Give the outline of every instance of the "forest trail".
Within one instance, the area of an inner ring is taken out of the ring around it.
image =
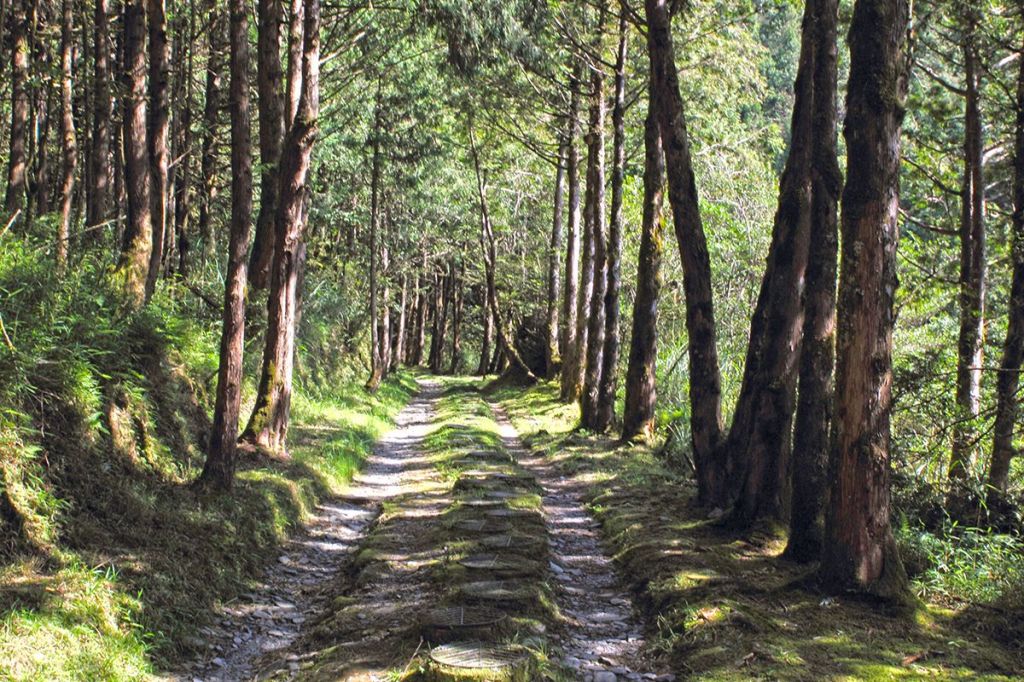
[[[543,488],[543,511],[552,549],[552,558],[548,567],[559,586],[556,590],[560,611],[568,620],[566,630],[552,634],[552,638],[562,651],[561,662],[568,669],[577,671],[581,679],[608,682],[614,680],[671,679],[671,675],[659,676],[645,670],[647,664],[640,655],[644,643],[642,622],[637,618],[630,596],[623,588],[609,557],[600,543],[598,532],[599,525],[584,507],[582,491],[570,480],[562,476],[555,467],[525,447],[504,409],[496,403],[490,403],[505,447],[535,477]]]
[[[441,605],[466,604],[467,610],[481,604],[466,596],[468,588],[497,584],[478,580],[491,574],[458,567],[460,546],[478,547],[493,534],[473,532],[471,515],[480,516],[487,527],[513,523],[512,538],[531,527],[516,520],[526,511],[508,504],[490,484],[512,475],[531,483],[542,501],[532,530],[549,544],[548,558],[513,582],[534,594],[549,588],[561,617],[547,626],[521,626],[516,639],[533,637],[549,651],[551,679],[603,682],[674,679],[651,671],[642,656],[643,628],[598,539],[597,524],[583,506],[582,497],[555,469],[527,449],[501,407],[480,400],[476,391],[441,391],[445,384],[425,379],[417,396],[398,417],[398,426],[381,440],[352,489],[340,499],[324,507],[304,536],[290,543],[259,589],[248,595],[250,601],[225,607],[220,624],[202,631],[214,643],[207,657],[175,680],[331,679],[369,682],[388,679],[426,662],[431,645],[423,625]],[[518,597],[485,602],[490,612],[501,611],[505,622],[519,622],[536,608],[536,599]],[[453,475],[452,463],[435,456],[439,437],[471,467]],[[499,445],[480,448],[480,430],[462,416],[473,414],[490,424]],[[443,395],[455,395],[448,402],[449,419],[437,413]],[[515,474],[493,474],[497,464],[514,467]],[[469,639],[504,639],[487,630]],[[476,487],[484,470],[491,470],[487,486]],[[509,518],[495,511],[498,497]]]
[[[203,628],[197,633],[208,642],[209,653],[182,673],[172,674],[167,679],[177,681],[241,681],[263,676],[261,671],[277,667],[290,672],[298,670],[297,658],[288,651],[311,622],[329,606],[325,599],[330,585],[360,547],[368,527],[380,513],[382,504],[416,482],[418,448],[430,424],[438,392],[436,384],[424,382],[420,391],[396,418],[396,426],[380,440],[350,489],[341,497],[322,505],[303,533],[288,542],[277,562],[270,566],[260,586],[245,595],[245,601],[226,605],[214,625]]]

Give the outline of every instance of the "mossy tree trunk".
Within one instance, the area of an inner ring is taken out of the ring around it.
[[[627,441],[637,439],[649,440],[654,436],[655,419],[658,303],[662,282],[661,269],[664,225],[662,215],[665,167],[660,135],[653,97],[649,97],[644,133],[645,152],[642,230],[637,273],[637,287],[633,310],[632,331],[627,375],[622,438]]]

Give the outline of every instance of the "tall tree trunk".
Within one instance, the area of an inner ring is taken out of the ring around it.
[[[906,587],[906,578],[891,529],[890,470],[891,351],[898,229],[900,136],[907,86],[908,59],[905,50],[909,12],[907,0],[856,0],[849,34],[850,62],[844,137],[847,145],[847,178],[842,197],[842,245],[839,283],[835,419],[832,432],[831,490],[820,573],[828,589],[854,589],[886,597],[900,597]]]
[[[607,260],[607,285],[604,299],[605,321],[604,345],[599,387],[595,429],[602,432],[608,430],[614,422],[620,348],[620,314],[619,303],[621,283],[621,268],[623,233],[623,191],[626,155],[625,149],[626,63],[628,36],[627,12],[624,7],[620,14],[619,37],[615,81],[615,103],[613,111],[614,157],[612,180],[611,220],[608,237]]]
[[[500,347],[509,367],[528,383],[536,383],[536,377],[522,359],[508,330],[505,326],[497,296],[496,277],[496,246],[486,192],[486,183],[471,122],[469,132],[470,149],[475,171],[480,212],[481,232],[481,244],[483,252],[487,298],[492,311],[496,333]]]
[[[147,0],[149,27],[149,99],[150,103],[148,133],[151,180],[152,247],[146,287],[147,298],[152,295],[161,270],[167,223],[169,157],[168,141],[169,135],[169,45],[167,37],[166,0]]]
[[[307,213],[304,209],[312,150],[317,134],[319,103],[320,0],[304,0],[301,62],[302,84],[298,110],[290,127],[282,151],[278,213],[275,219],[276,233],[274,262],[268,306],[268,323],[260,381],[253,413],[242,437],[266,448],[277,450],[285,448],[290,408],[294,343],[305,249],[303,243]]]
[[[277,178],[284,130],[283,71],[280,56],[283,9],[281,0],[258,0],[257,79],[260,157],[261,161],[260,186],[260,205],[249,269],[250,284],[257,289],[265,288],[269,283],[271,267],[273,259],[274,227],[273,221],[276,213],[279,185]]]
[[[601,63],[595,63],[591,69],[589,130],[587,135],[588,153],[588,170],[585,200],[590,208],[590,223],[588,229],[592,246],[592,284],[589,309],[585,316],[587,327],[582,392],[580,396],[581,422],[584,427],[594,429],[598,428],[597,411],[603,359],[606,315],[604,298],[607,288],[607,229],[605,225],[605,80]],[[606,6],[601,4],[593,49],[596,56],[601,56],[606,15]]]
[[[795,417],[789,539],[785,553],[788,558],[803,562],[815,560],[820,556],[823,539],[823,509],[826,489],[829,440],[834,395],[833,386],[837,251],[838,247],[837,206],[842,180],[837,161],[837,118],[836,105],[838,0],[812,0],[805,9],[805,26],[810,21],[816,47],[813,73],[815,146],[811,161],[811,228],[805,290],[803,336],[799,375],[799,390]]]
[[[699,502],[704,506],[723,505],[725,489],[724,466],[716,451],[722,434],[721,397],[721,380],[718,360],[710,259],[699,209],[697,190],[690,152],[684,107],[679,88],[667,0],[644,0],[648,25],[647,40],[654,82],[653,90],[666,160],[670,204],[683,267],[690,378],[691,441],[697,473]]]
[[[108,0],[95,0],[94,5],[93,61],[92,128],[90,155],[89,187],[87,193],[87,206],[86,225],[89,230],[86,234],[88,241],[97,242],[102,235],[99,226],[110,217],[110,179],[111,175],[110,160],[111,151],[110,130],[113,109],[111,100],[109,55],[111,50],[108,23]]]
[[[835,133],[817,128],[819,120],[830,121],[836,88],[816,77],[818,58],[835,47],[823,42],[818,30],[822,21],[817,15],[816,0],[806,3],[792,119],[790,148],[780,185],[779,200],[765,272],[752,322],[743,381],[732,426],[722,449],[728,454],[730,478],[737,483],[734,520],[746,525],[760,518],[783,519],[790,510],[789,492],[792,421],[796,405],[796,387],[799,371],[804,323],[803,301],[809,254],[809,243],[815,220],[815,176],[830,169],[817,170],[814,163],[830,164],[817,153],[818,145],[827,142]]]
[[[464,305],[464,290],[463,292],[465,269],[465,262],[461,261],[459,274],[454,277],[454,263],[453,267],[453,274],[454,278],[452,284],[453,296],[452,331],[452,352],[449,373],[453,375],[459,373],[463,360],[462,353],[461,336]]]
[[[402,272],[401,281],[401,289],[395,342],[392,349],[392,367],[396,368],[401,364],[405,362],[405,344],[407,332],[408,281],[407,273]]]
[[[370,352],[371,368],[370,376],[366,384],[367,391],[376,391],[383,377],[383,359],[380,355],[380,344],[377,325],[378,315],[378,234],[380,229],[381,197],[381,159],[380,138],[383,126],[381,102],[382,81],[378,79],[374,119],[371,143],[372,148],[369,265],[369,308],[371,324]]]
[[[449,291],[450,278],[448,274],[440,274],[435,277],[433,325],[430,354],[428,365],[432,373],[437,374],[441,372],[447,331]]]
[[[976,35],[977,18],[972,3],[966,3],[964,23],[963,51],[965,78],[964,165],[961,204],[960,241],[960,289],[959,293],[960,323],[956,380],[956,402],[958,410],[953,436],[949,473],[950,479],[961,480],[967,477],[976,447],[975,422],[980,412],[982,368],[984,345],[984,318],[987,262],[984,222],[984,196],[982,123],[979,103],[980,81]]]
[[[247,0],[230,0],[230,83],[231,161],[232,170],[231,197],[232,206],[228,268],[225,290],[217,390],[213,423],[207,457],[199,482],[221,489],[229,489],[233,481],[242,384],[245,317],[245,300],[247,260],[252,212],[252,166],[249,98],[249,58]]]
[[[547,378],[551,379],[557,374],[560,362],[558,316],[561,284],[560,279],[560,255],[563,237],[564,184],[566,146],[563,140],[559,145],[556,167],[553,209],[552,228],[548,252],[547,295],[545,361]]]
[[[426,287],[426,274],[427,260],[425,252],[422,258],[420,271],[417,276],[417,315],[415,339],[410,358],[413,365],[418,366],[422,364],[427,322],[428,299],[425,293]]]
[[[191,244],[190,229],[192,190],[192,160],[194,155],[192,149],[192,123],[194,54],[195,50],[191,48],[195,37],[193,3],[189,0],[187,34],[184,53],[188,54],[183,69],[184,91],[175,120],[176,126],[175,144],[180,162],[174,177],[175,207],[174,217],[177,248],[177,263],[168,268],[182,276],[187,274],[189,252]]]
[[[25,209],[27,198],[28,145],[28,127],[30,112],[30,95],[28,87],[29,55],[29,21],[27,4],[32,0],[11,0],[11,32],[10,36],[11,56],[11,118],[4,225],[12,220],[16,213]]]
[[[391,295],[390,291],[388,271],[390,263],[387,245],[380,247],[380,266],[382,273],[382,279],[379,308],[380,312],[377,335],[378,345],[377,355],[382,379],[390,373],[391,344],[390,331]]]
[[[627,369],[622,439],[628,441],[637,438],[648,440],[653,437],[655,421],[658,303],[662,281],[661,270],[664,225],[662,215],[665,167],[656,110],[652,96],[649,101],[644,133],[645,149],[643,219],[637,278],[637,288],[633,311],[633,321],[629,361]]]
[[[1024,58],[1021,58],[1018,72],[1013,190],[1014,209],[1012,219],[1012,256],[1013,270],[1010,296],[1007,332],[997,382],[997,406],[994,428],[993,447],[988,482],[991,498],[1005,492],[1008,485],[1010,462],[1015,453],[1013,445],[1015,429],[1018,425],[1019,404],[1017,396],[1024,353]]]
[[[145,0],[123,0],[124,37],[123,42],[124,61],[123,74],[124,103],[123,140],[125,163],[125,180],[128,209],[124,240],[117,270],[125,293],[134,305],[142,305],[148,298],[147,285],[153,241],[151,205],[151,182],[149,150],[147,141],[146,66],[146,17]]]
[[[491,365],[493,352],[492,351],[494,332],[493,316],[487,296],[486,285],[482,295],[483,300],[481,305],[482,321],[482,335],[480,355],[478,366],[476,374],[480,376],[486,376],[489,372]]]
[[[197,231],[202,245],[202,261],[207,261],[212,255],[215,249],[215,238],[213,233],[211,211],[217,195],[216,160],[216,149],[221,107],[222,89],[222,57],[223,31],[222,14],[215,0],[207,0],[205,11],[208,21],[208,55],[206,67],[205,95],[200,153],[200,179],[202,190],[200,197]]]
[[[73,6],[71,0],[63,0],[63,14],[61,32],[61,89],[62,103],[61,132],[63,156],[63,176],[61,192],[61,216],[57,238],[56,256],[58,269],[62,271],[67,267],[75,175],[77,163],[77,153],[73,107],[73,83],[72,79],[73,63]]]
[[[578,129],[578,115],[583,62],[577,59],[570,83],[570,101],[567,119],[567,135],[566,177],[568,200],[568,212],[565,263],[565,280],[561,319],[562,349],[560,387],[560,397],[563,402],[569,402],[576,399],[578,382],[575,378],[578,366],[579,343],[577,336],[577,308],[580,289],[580,204]]]

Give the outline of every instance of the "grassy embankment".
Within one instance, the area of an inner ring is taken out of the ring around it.
[[[192,654],[203,643],[195,635],[217,605],[246,590],[288,534],[322,498],[340,492],[415,387],[409,376],[397,376],[371,398],[353,381],[297,390],[294,401],[291,458],[278,461],[243,455],[235,489],[230,496],[200,495],[189,485],[201,469],[215,380],[217,324],[214,310],[196,313],[196,301],[187,290],[166,289],[141,313],[118,312],[101,274],[84,269],[58,281],[39,256],[9,244],[0,255],[0,297],[6,338],[0,352],[0,680],[134,680]]]
[[[1024,667],[1024,652],[1011,626],[1022,613],[1004,605],[971,605],[944,597],[941,601],[928,588],[940,567],[937,562],[914,582],[923,598],[913,612],[897,611],[842,595],[827,595],[793,586],[809,569],[778,560],[785,540],[769,535],[742,537],[707,522],[693,504],[694,486],[680,466],[661,460],[650,447],[622,445],[573,430],[578,422],[577,406],[560,404],[555,386],[543,384],[525,391],[505,390],[498,394],[527,444],[558,462],[565,474],[587,484],[589,506],[601,523],[605,539],[643,609],[656,626],[651,642],[687,679],[724,680],[757,678],[797,680],[980,679],[1014,679]],[[989,583],[1000,578],[990,567],[975,566],[973,580]],[[975,561],[983,563],[989,559],[976,554]]]

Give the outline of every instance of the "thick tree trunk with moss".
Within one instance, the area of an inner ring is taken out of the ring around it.
[[[906,579],[891,528],[890,483],[890,414],[891,410],[893,298],[897,284],[896,255],[898,232],[900,137],[907,86],[908,57],[906,51],[909,10],[907,0],[857,0],[848,37],[851,53],[844,135],[847,147],[847,178],[842,197],[842,245],[839,281],[835,418],[832,435],[831,486],[820,574],[827,589],[850,589],[898,599],[906,589]]]
[[[981,85],[978,60],[977,29],[978,18],[973,3],[968,2],[963,10],[965,14],[962,45],[965,87],[963,179],[961,191],[959,308],[960,316],[956,379],[956,396],[957,414],[953,432],[951,455],[948,474],[952,480],[962,480],[967,478],[977,446],[975,423],[981,409],[981,387],[984,344],[984,323],[987,262],[984,218],[985,202],[982,126],[979,98]]]
[[[299,290],[305,251],[303,243],[307,216],[303,206],[309,191],[308,178],[312,150],[318,131],[319,96],[320,10],[319,0],[304,0],[301,64],[301,92],[298,109],[291,125],[282,150],[279,202],[275,224],[276,228],[273,269],[268,307],[268,325],[260,379],[255,406],[243,438],[271,450],[280,450],[285,448],[290,407],[295,330],[300,294]]]
[[[823,539],[823,517],[833,396],[832,372],[834,367],[835,293],[838,242],[837,205],[842,180],[837,161],[837,116],[836,105],[838,0],[811,0],[805,10],[805,31],[813,31],[816,46],[813,73],[815,99],[814,110],[815,147],[811,161],[811,228],[805,290],[803,336],[799,375],[798,399],[795,418],[789,532],[786,557],[802,562],[817,560],[820,555]]]
[[[1013,188],[1012,243],[1012,258],[1013,270],[1010,295],[1007,331],[997,382],[997,407],[994,427],[993,446],[988,482],[992,499],[1007,491],[1011,459],[1016,454],[1013,446],[1015,431],[1018,427],[1019,402],[1018,393],[1022,364],[1024,360],[1024,59],[1021,59],[1018,73]]]
[[[29,69],[29,37],[28,0],[11,0],[11,29],[9,38],[11,51],[11,119],[10,130],[4,224],[12,220],[17,212],[25,210],[26,202],[28,163],[28,129],[30,113],[30,95],[28,87]]]
[[[669,200],[683,267],[688,351],[690,370],[690,409],[691,440],[697,472],[699,502],[706,506],[724,505],[726,492],[725,469],[717,450],[722,435],[721,382],[718,358],[710,260],[700,213],[683,103],[679,87],[667,0],[645,0],[647,23],[647,41],[653,77],[653,95],[656,102],[667,170]]]
[[[252,208],[252,167],[249,91],[248,3],[244,0],[231,0],[229,5],[231,156],[232,173],[231,188],[232,207],[227,274],[225,290],[217,390],[212,428],[206,462],[199,482],[220,489],[229,489],[233,482],[242,384],[247,264]]]
[[[566,403],[576,398],[572,393],[576,386],[574,373],[578,365],[579,344],[577,334],[577,304],[580,288],[580,203],[578,129],[579,94],[582,64],[577,59],[570,85],[570,102],[568,114],[567,151],[566,162],[567,204],[568,209],[564,285],[561,317],[561,347],[560,398]]]
[[[653,99],[649,100],[644,132],[645,154],[642,230],[637,273],[637,287],[633,310],[632,332],[627,375],[622,438],[626,441],[636,439],[649,440],[654,436],[655,419],[658,304],[662,282],[661,269],[664,225],[662,215],[665,167],[659,128]]]
[[[124,292],[133,305],[140,306],[147,300],[147,283],[153,242],[151,204],[151,176],[149,148],[147,140],[146,45],[146,21],[145,0],[125,0],[123,7],[123,91],[123,140],[125,161],[124,168],[128,209],[124,238],[116,275]]]
[[[148,275],[146,285],[147,297],[152,295],[161,270],[167,225],[167,217],[169,177],[169,49],[165,0],[147,0],[149,39],[149,117],[147,135],[150,156],[151,194],[152,245]]]
[[[607,245],[607,282],[604,300],[605,318],[604,346],[598,392],[597,410],[594,426],[595,430],[602,432],[607,431],[614,421],[620,347],[620,314],[619,303],[621,283],[621,263],[624,222],[623,213],[623,198],[626,155],[625,113],[626,105],[626,59],[628,39],[627,13],[624,8],[620,14],[619,37],[615,77],[615,103],[613,111],[614,149],[613,159],[611,217]]]

